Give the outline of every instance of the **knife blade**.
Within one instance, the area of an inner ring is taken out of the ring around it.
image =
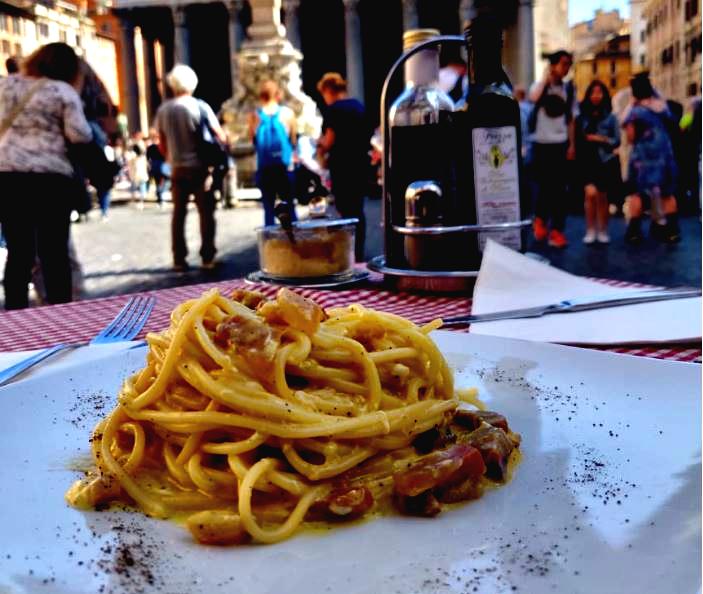
[[[701,296],[701,289],[693,288],[679,288],[675,289],[652,289],[623,292],[615,294],[565,300],[556,303],[539,306],[481,314],[457,316],[443,319],[443,327],[481,322],[494,321],[509,319],[531,318],[560,313],[569,313],[651,302],[696,297]]]

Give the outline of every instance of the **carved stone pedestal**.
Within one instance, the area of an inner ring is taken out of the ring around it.
[[[258,107],[258,92],[261,82],[270,79],[277,82],[282,92],[282,102],[296,113],[299,133],[315,137],[319,135],[322,121],[314,101],[303,92],[300,63],[303,56],[286,37],[284,28],[280,21],[280,0],[250,0],[252,11],[252,23],[248,30],[249,39],[243,42],[237,59],[238,77],[234,96],[223,104],[221,112],[223,121],[232,141],[237,167],[237,173],[240,186],[252,186],[255,167],[254,148],[249,138],[246,117]]]

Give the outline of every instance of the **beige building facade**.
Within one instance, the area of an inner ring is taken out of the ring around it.
[[[620,90],[629,86],[632,69],[630,51],[630,35],[624,34],[614,36],[591,47],[591,51],[577,56],[575,61],[573,70],[574,82],[577,90],[579,101],[583,99],[586,90],[591,81],[597,79],[604,83],[610,92],[611,97]]]
[[[630,0],[630,38],[631,68],[633,72],[638,72],[645,68],[646,60],[646,22],[643,15],[644,7],[648,0]]]
[[[115,103],[119,103],[119,92],[117,74],[117,58],[114,42],[97,31],[93,20],[89,16],[84,2],[69,2],[64,0],[48,1],[40,3],[23,0],[0,1],[0,74],[4,74],[4,62],[8,57],[24,58],[42,45],[53,42],[64,42],[73,47],[93,68],[103,81]]]
[[[595,47],[600,45],[608,38],[625,33],[629,31],[629,23],[621,17],[618,10],[605,11],[597,9],[592,19],[573,25],[570,30],[570,46],[576,58],[593,51]]]
[[[701,0],[646,0],[642,12],[645,23],[645,66],[649,71],[654,85],[664,97],[684,103],[688,97],[700,95],[701,91]]]
[[[533,4],[534,22],[534,52],[535,78],[540,79],[547,64],[545,55],[560,49],[568,49],[570,45],[570,34],[568,20],[568,0],[534,0]]]

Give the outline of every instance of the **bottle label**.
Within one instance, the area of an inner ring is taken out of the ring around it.
[[[518,222],[520,218],[520,195],[518,165],[517,131],[513,125],[504,127],[474,128],[472,134],[475,197],[476,201],[477,221],[479,225]],[[479,246],[482,251],[488,238],[519,251],[521,247],[520,228],[512,228],[502,231],[479,233]]]

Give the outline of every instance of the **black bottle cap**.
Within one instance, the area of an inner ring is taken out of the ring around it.
[[[476,45],[497,44],[499,48],[502,48],[503,41],[502,26],[501,22],[494,14],[486,13],[480,13],[473,18],[467,25],[464,30],[464,36],[468,47],[473,47]]]

